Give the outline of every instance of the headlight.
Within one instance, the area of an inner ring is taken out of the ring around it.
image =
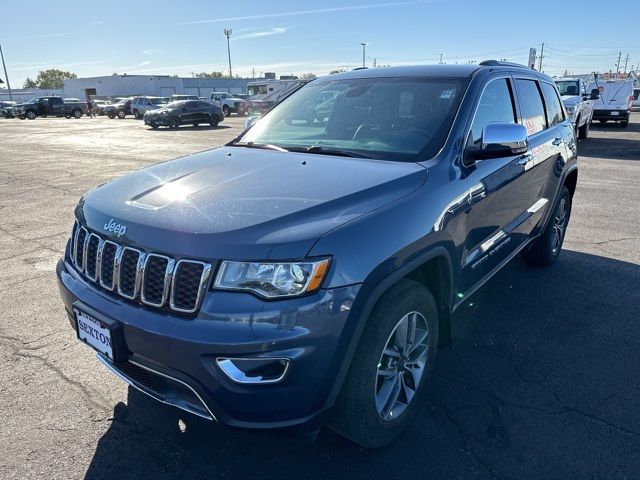
[[[271,263],[223,261],[214,284],[216,288],[223,289],[251,291],[262,297],[272,298],[296,296],[315,291],[320,287],[329,267],[330,259],[324,259],[315,261]]]

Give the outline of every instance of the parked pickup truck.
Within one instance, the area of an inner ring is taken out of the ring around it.
[[[157,164],[99,186],[83,196],[75,209],[75,223],[57,272],[64,308],[77,338],[95,350],[99,361],[118,377],[151,397],[210,420],[242,429],[289,431],[312,439],[323,422],[364,447],[382,447],[412,426],[416,437],[425,421],[414,421],[434,396],[430,379],[440,343],[449,343],[452,313],[469,305],[469,298],[517,254],[531,265],[550,266],[560,257],[578,175],[576,138],[552,78],[522,66],[489,60],[479,64],[414,66],[353,70],[312,81],[276,105],[226,146]],[[318,98],[327,98],[325,120],[290,124],[284,121]],[[531,301],[524,272],[520,290],[504,290],[503,295],[520,297],[524,309]],[[553,282],[554,269],[545,274]]]
[[[593,106],[592,101],[599,99],[599,93],[597,88],[588,93],[586,84],[582,79],[568,78],[561,78],[555,80],[568,116],[572,123],[577,137],[580,139],[586,139],[588,134],[593,115]]]
[[[47,97],[35,97],[27,102],[18,104],[14,108],[15,116],[21,119],[28,119],[32,120],[39,116],[53,116],[70,118],[73,117],[77,119],[83,116],[86,110],[86,104],[75,102],[67,103],[60,97],[51,96]]]

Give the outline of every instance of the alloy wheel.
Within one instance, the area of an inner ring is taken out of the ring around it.
[[[396,325],[388,339],[377,366],[375,390],[375,404],[378,415],[383,421],[392,421],[401,416],[406,410],[419,387],[425,371],[427,358],[429,333],[427,321],[423,315],[415,310],[403,316]]]
[[[555,255],[561,247],[567,223],[568,209],[568,204],[567,199],[563,197],[554,216],[553,225],[553,235],[552,250]]]

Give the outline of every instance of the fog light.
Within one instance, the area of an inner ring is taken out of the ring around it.
[[[242,384],[261,384],[276,383],[282,381],[288,372],[290,360],[286,358],[228,358],[220,357],[216,359],[216,363],[226,376],[234,382]]]

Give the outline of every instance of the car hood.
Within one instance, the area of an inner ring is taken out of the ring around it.
[[[575,95],[562,95],[561,98],[565,106],[573,106],[580,102],[581,100],[581,96]]]
[[[265,259],[302,258],[322,235],[339,226],[413,192],[425,182],[427,170],[419,164],[231,147],[223,147],[157,165],[138,171],[94,189],[82,198],[76,210],[76,216],[87,226],[103,236],[114,236],[107,231],[109,222],[126,226],[126,233],[116,240],[123,244],[134,244],[149,250],[196,258]],[[115,229],[121,235],[124,229]]]

